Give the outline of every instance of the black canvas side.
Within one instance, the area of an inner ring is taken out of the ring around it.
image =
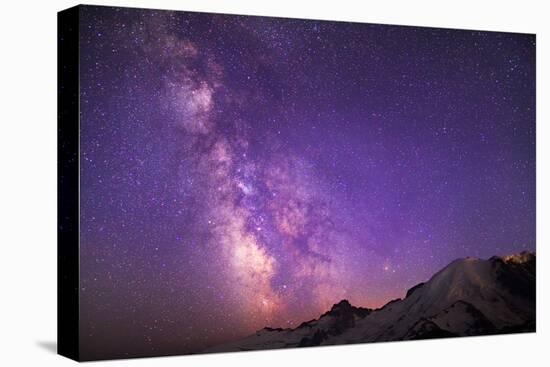
[[[79,206],[79,56],[79,6],[58,12],[58,194],[58,267],[57,346],[59,354],[75,360],[79,360]]]

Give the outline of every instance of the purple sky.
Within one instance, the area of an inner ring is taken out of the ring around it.
[[[196,352],[208,346],[247,335],[265,326],[292,327],[318,316],[344,297],[357,306],[378,307],[403,294],[457,257],[483,257],[535,249],[535,39],[533,35],[208,14],[99,7],[81,8],[81,343],[84,357],[115,357]]]

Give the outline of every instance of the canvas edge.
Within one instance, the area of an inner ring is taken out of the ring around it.
[[[57,137],[57,157],[58,161],[57,176],[58,181],[57,190],[57,292],[57,353],[68,358],[79,361],[80,357],[79,348],[79,10],[79,5],[57,13],[57,112],[58,116]]]

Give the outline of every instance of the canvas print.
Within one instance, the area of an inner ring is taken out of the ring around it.
[[[72,292],[60,285],[60,297],[67,297],[66,313],[60,311],[60,322],[74,333],[70,341],[60,336],[60,349],[72,342],[75,359],[86,360],[271,349],[515,333],[535,331],[535,35],[512,33],[94,6],[72,8],[72,18],[60,18],[60,50],[74,56],[60,60],[62,110],[60,121],[60,153],[61,186],[73,181],[73,191],[60,191],[60,211],[79,210],[69,219],[61,216],[60,258],[74,273],[60,272],[60,284],[74,284]],[[63,156],[72,147],[74,156]]]

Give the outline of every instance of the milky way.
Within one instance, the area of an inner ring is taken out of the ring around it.
[[[81,8],[80,42],[81,128],[81,343],[84,356],[110,357],[197,352],[214,344],[239,338],[265,326],[292,327],[318,316],[344,297],[357,306],[379,307],[459,257],[485,257],[535,248],[535,39],[533,35],[391,26],[99,7]]]

